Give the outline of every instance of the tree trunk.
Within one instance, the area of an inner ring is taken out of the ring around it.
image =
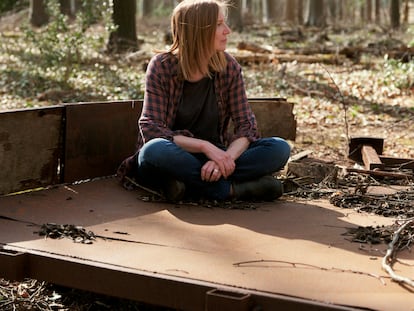
[[[381,22],[381,0],[375,0],[375,22],[378,24],[382,23]]]
[[[243,31],[242,7],[242,3],[241,0],[236,0],[232,1],[233,5],[229,7],[229,24],[232,29],[236,31],[241,32]]]
[[[298,24],[303,25],[304,21],[304,0],[297,0],[297,18]],[[288,1],[290,0],[286,0]]]
[[[118,52],[135,51],[139,49],[136,28],[136,22],[135,18],[136,14],[136,0],[113,0],[113,22],[117,27],[115,31],[111,33],[108,41],[107,48],[109,52]]]
[[[267,2],[267,10],[268,8],[267,14],[269,21],[270,22],[274,22],[276,23],[281,21],[280,16],[280,6],[283,5],[284,8],[284,3],[286,1],[278,0],[266,0]],[[281,2],[282,2],[283,2],[282,5]]]
[[[337,15],[339,20],[342,21],[344,20],[344,15],[343,4],[342,2],[344,1],[339,0],[339,1],[337,0]]]
[[[404,15],[403,20],[404,24],[408,24],[409,18],[409,0],[405,0],[404,3]]]
[[[262,22],[265,24],[267,24],[269,20],[268,2],[267,0],[262,0],[261,3]]]
[[[398,29],[400,26],[400,4],[399,0],[391,0],[390,6],[390,10],[391,26],[394,29]]]
[[[72,18],[74,18],[78,9],[79,9],[80,5],[80,1],[78,0],[59,0],[60,8],[61,13],[62,13]]]
[[[285,21],[291,24],[295,24],[297,15],[296,14],[297,11],[296,0],[287,0],[285,6],[285,11],[284,13]]]
[[[306,25],[309,26],[322,27],[326,26],[326,18],[325,13],[324,0],[309,0],[308,5],[308,15]]]
[[[334,24],[336,24],[338,18],[337,15],[337,5],[336,1],[331,0],[326,3],[328,14],[329,12],[329,17],[330,21]]]
[[[143,8],[142,6],[143,12],[143,16],[146,17],[150,17],[153,11],[153,8],[154,0],[143,0]]]
[[[372,21],[372,0],[366,0],[366,16],[367,22],[371,23]]]
[[[49,18],[47,13],[46,10],[46,6],[44,0],[30,0],[30,7],[29,14],[31,26],[40,27],[48,23]]]

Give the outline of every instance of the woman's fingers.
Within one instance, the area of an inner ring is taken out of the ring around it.
[[[213,181],[217,181],[221,178],[222,174],[219,167],[216,165],[214,161],[209,161],[202,167],[201,174],[201,179],[204,181],[212,182]]]

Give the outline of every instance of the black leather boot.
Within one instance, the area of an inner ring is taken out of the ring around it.
[[[186,188],[184,183],[175,179],[171,178],[170,178],[165,182],[162,193],[167,201],[172,202],[176,202],[181,201],[184,197]]]
[[[235,199],[242,200],[256,200],[271,201],[276,199],[280,197],[283,193],[283,186],[281,182],[272,176],[264,176],[255,180],[237,183],[233,183],[233,192]]]

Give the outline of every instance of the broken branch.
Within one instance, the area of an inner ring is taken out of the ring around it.
[[[382,267],[390,276],[392,280],[399,283],[403,283],[412,287],[414,287],[414,280],[403,276],[401,276],[395,273],[392,267],[396,253],[395,245],[396,245],[399,239],[400,234],[410,225],[414,224],[414,217],[405,221],[394,233],[393,239],[389,244],[387,249],[386,254],[383,258],[382,263]]]

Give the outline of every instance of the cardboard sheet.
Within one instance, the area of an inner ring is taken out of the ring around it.
[[[387,246],[352,243],[343,235],[349,227],[387,225],[393,223],[394,219],[334,207],[326,201],[292,201],[285,197],[275,202],[267,203],[254,203],[254,209],[238,209],[210,208],[192,205],[178,205],[143,201],[141,192],[129,192],[120,187],[115,179],[106,179],[70,186],[61,186],[42,191],[0,198],[0,242],[5,248],[29,252],[33,251],[121,267],[139,271],[149,271],[161,275],[182,277],[191,280],[210,282],[214,284],[296,297],[335,304],[377,310],[414,310],[414,294],[408,289],[392,281],[381,267],[381,261]],[[76,224],[110,239],[99,238],[91,245],[75,243],[68,239],[46,239],[35,234],[37,227],[29,223],[40,224],[51,223]],[[413,276],[414,254],[404,252],[399,255],[403,263],[396,263],[394,267],[399,274]]]

